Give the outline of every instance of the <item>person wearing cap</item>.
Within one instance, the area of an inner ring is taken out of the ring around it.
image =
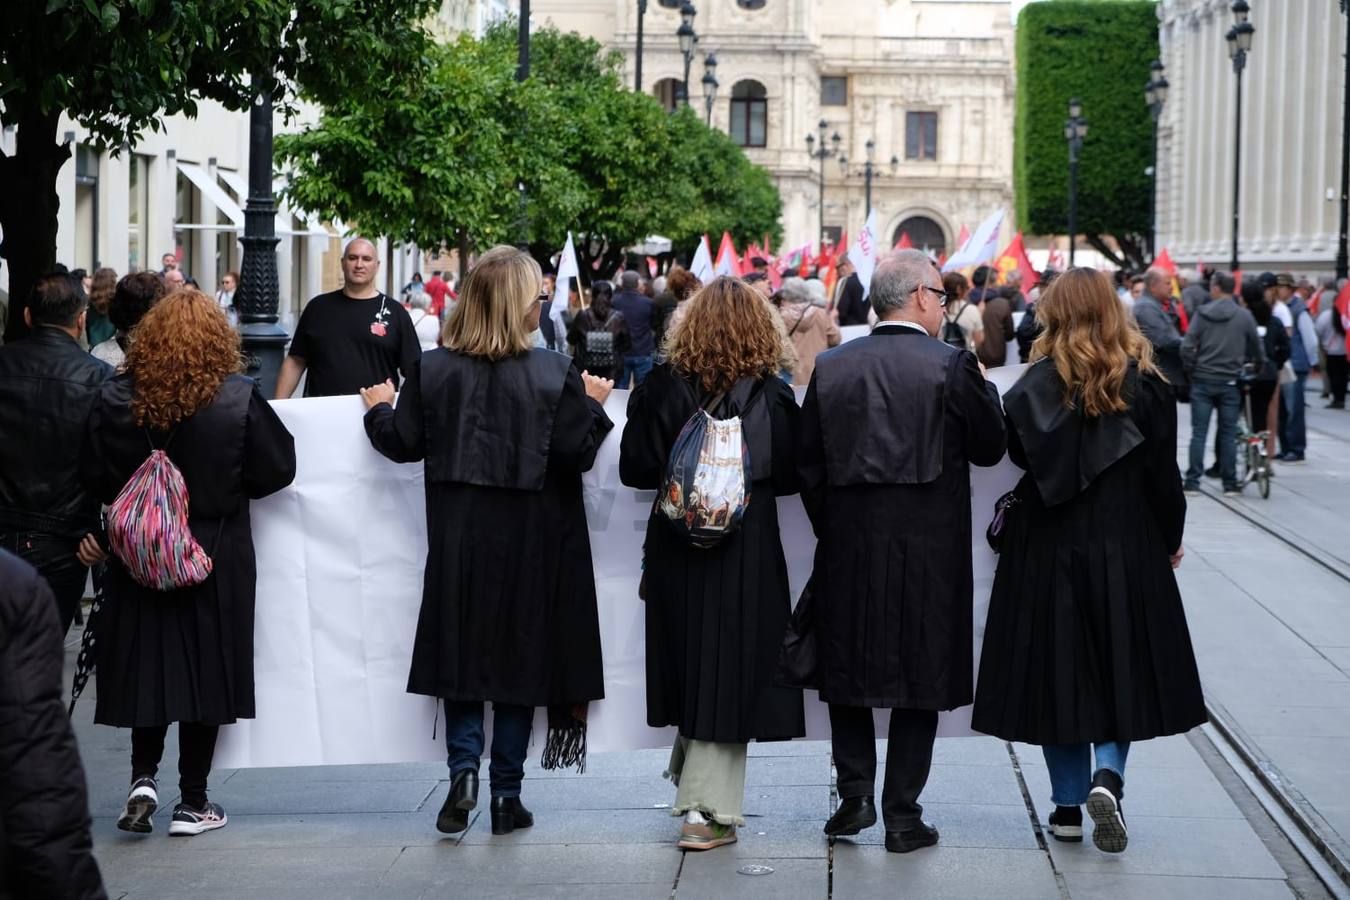
[[[1268,271],[1262,273],[1257,277],[1257,281],[1263,292],[1266,300],[1272,307],[1273,314],[1283,325],[1288,333],[1292,332],[1293,322],[1287,302],[1280,298],[1276,289],[1276,277],[1274,273]]]
[[[1318,340],[1312,318],[1302,297],[1295,292],[1296,283],[1291,273],[1280,273],[1274,280],[1274,289],[1278,301],[1285,309],[1291,320],[1289,329],[1291,348],[1290,363],[1295,377],[1281,385],[1280,444],[1283,452],[1276,459],[1288,463],[1300,463],[1304,461],[1307,442],[1306,423],[1306,387],[1309,374],[1317,371],[1317,356]]]

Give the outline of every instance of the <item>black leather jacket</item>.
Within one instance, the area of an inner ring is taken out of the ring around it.
[[[52,327],[38,327],[24,340],[0,347],[0,532],[31,531],[79,538],[98,527],[99,504],[85,493],[79,474],[80,455],[87,419],[99,395],[100,384],[113,374],[110,366],[86,353],[67,333]]]

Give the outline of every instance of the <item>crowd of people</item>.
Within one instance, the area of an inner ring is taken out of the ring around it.
[[[1315,315],[1276,277],[1270,306],[1219,272],[1178,327],[1184,304],[1150,271],[1128,310],[1106,275],[1078,268],[1045,280],[1030,296],[994,286],[992,269],[945,277],[924,252],[900,249],[880,260],[866,289],[851,272],[831,299],[818,279],[786,278],[776,290],[762,271],[703,283],[680,267],[653,281],[627,270],[617,281],[568,286],[568,309],[554,316],[554,283],[526,253],[500,246],[480,257],[456,292],[438,276],[396,300],[380,291],[377,247],[360,237],[343,248],[343,287],[306,305],[276,384],[277,398],[361,395],[369,442],[392,462],[424,464],[429,548],[407,690],[444,701],[450,788],[435,827],[460,834],[479,801],[479,760],[487,749],[492,833],[532,826],[521,788],[535,708],[549,708],[543,764],[564,767],[584,760],[586,709],[605,696],[596,596],[581,479],[614,426],[603,407],[615,385],[632,388],[618,456],[622,483],[658,493],[647,527],[639,596],[646,605],[647,723],[679,732],[665,773],[675,785],[680,848],[704,851],[734,842],[743,819],[747,742],[802,737],[807,686],[829,704],[840,805],[823,827],[828,836],[854,835],[878,821],[873,709],[890,710],[880,808],[887,850],[907,853],[939,842],[922,806],[939,712],[973,704],[977,731],[1042,746],[1051,777],[1054,838],[1081,842],[1085,807],[1100,850],[1122,852],[1128,839],[1122,807],[1129,743],[1186,731],[1206,718],[1174,568],[1183,560],[1184,488],[1198,484],[1209,409],[1220,411],[1219,471],[1227,484],[1232,462],[1223,443],[1243,362],[1269,377],[1286,314],[1294,385],[1320,362],[1301,322]],[[0,819],[0,847],[15,888],[65,886],[64,896],[100,896],[83,779],[62,701],[59,637],[71,626],[92,565],[103,601],[84,638],[97,677],[96,723],[131,729],[130,789],[116,826],[134,834],[154,831],[160,761],[169,725],[178,724],[180,801],[170,815],[170,834],[199,835],[229,821],[207,788],[218,728],[253,715],[255,564],[248,502],[285,488],[306,461],[256,383],[244,376],[229,302],[202,294],[167,258],[165,271],[90,280],[58,272],[38,280],[24,312],[32,333],[0,354]],[[996,465],[1007,453],[1026,474],[989,514],[988,539],[999,553],[979,671],[973,671],[971,467]],[[182,540],[161,560],[126,536],[112,542],[112,511],[136,508],[150,470],[173,466],[183,493],[157,499],[156,518],[184,517]],[[775,499],[799,494],[819,540],[813,576],[793,607]],[[1021,312],[1031,367],[1001,400],[986,371],[1004,362]],[[1184,482],[1176,461],[1176,404],[1188,391],[1199,435]],[[208,560],[203,575],[150,586],[141,573],[148,564]],[[1290,406],[1288,450],[1302,458],[1302,413]],[[740,457],[713,459],[712,434],[733,437]],[[841,327],[871,323],[870,334],[841,343]],[[484,747],[485,702],[493,704],[493,745]]]

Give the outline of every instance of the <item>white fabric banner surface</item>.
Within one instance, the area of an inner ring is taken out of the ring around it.
[[[405,692],[421,592],[426,546],[423,465],[391,463],[372,449],[362,427],[363,405],[357,396],[278,401],[272,404],[295,438],[299,466],[293,485],[251,507],[258,571],[255,640],[256,717],[222,729],[214,764],[223,768],[382,763],[444,759],[443,725],[436,727],[437,701]],[[605,407],[616,426],[600,449],[595,466],[583,479],[593,553],[603,654],[606,698],[590,706],[588,750],[598,752],[671,746],[675,729],[646,726],[644,604],[637,597],[643,539],[653,494],[620,485],[617,460],[629,392],[615,390]],[[995,563],[983,536],[996,499],[1013,486],[1019,473],[1006,459],[994,469],[972,469],[975,661],[977,668]],[[815,540],[799,498],[779,499],[781,531],[795,601],[810,572]],[[813,690],[806,692],[808,738],[829,738],[828,712]],[[969,734],[969,707],[942,715],[940,735]],[[990,373],[1001,392],[1013,384],[1023,367],[1007,367]],[[544,735],[545,718],[540,710],[533,740],[536,752]]]

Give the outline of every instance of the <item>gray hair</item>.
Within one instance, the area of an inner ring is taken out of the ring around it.
[[[813,304],[823,307],[826,306],[827,301],[826,296],[826,288],[824,282],[818,278],[806,279],[805,285],[811,296]]]
[[[888,254],[879,261],[872,277],[870,288],[870,300],[873,308],[879,318],[885,318],[888,314],[902,310],[908,305],[911,295],[922,286],[935,268],[929,256],[919,249],[909,248]]]
[[[425,310],[429,308],[430,299],[427,293],[423,291],[415,291],[410,292],[409,303],[414,309]]]
[[[663,274],[653,279],[652,284],[653,293],[658,294],[664,293],[667,288],[667,278]]]
[[[796,303],[810,303],[812,299],[811,293],[807,287],[805,280],[799,277],[789,277],[784,280],[780,289],[780,296],[785,302]]]
[[[621,280],[622,288],[627,291],[633,291],[638,287],[640,280],[640,276],[638,272],[633,270],[627,270],[622,273]]]

